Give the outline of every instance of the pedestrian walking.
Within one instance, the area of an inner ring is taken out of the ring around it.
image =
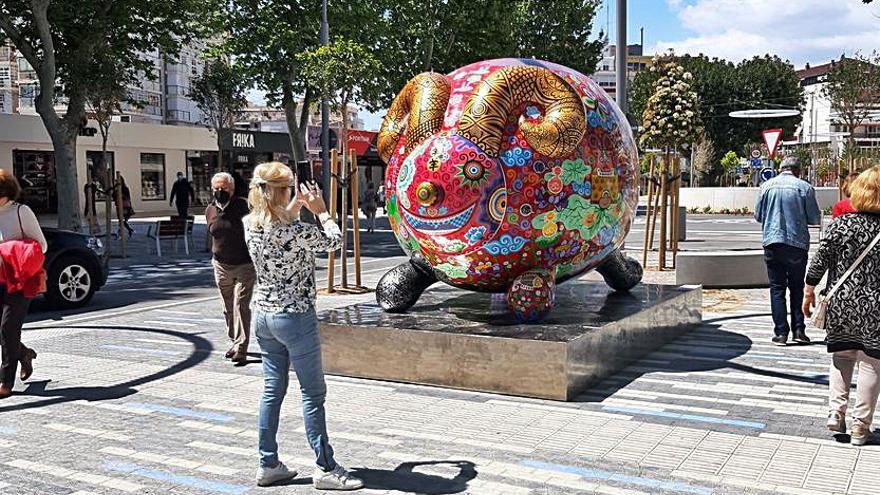
[[[212,261],[216,283],[224,306],[224,314],[227,332],[231,345],[225,355],[226,359],[230,359],[237,364],[246,364],[250,336],[251,314],[250,305],[256,274],[246,245],[243,219],[249,212],[248,200],[234,195],[235,189],[234,178],[228,173],[222,172],[212,176],[211,185],[213,198],[205,213],[211,241]]]
[[[35,351],[27,347],[21,342],[23,321],[27,313],[30,300],[45,289],[45,273],[42,268],[47,243],[35,214],[28,206],[16,202],[22,188],[11,172],[0,169],[0,241],[0,261],[2,265],[0,272],[0,344],[2,348],[2,359],[0,363],[0,399],[5,399],[12,394],[19,362],[21,363],[20,380],[25,381],[33,374],[33,361],[37,356]]]
[[[851,201],[856,213],[844,215],[832,222],[825,231],[807,274],[803,312],[809,316],[816,301],[815,288],[827,272],[827,302],[825,321],[827,350],[833,354],[829,375],[829,415],[827,425],[832,432],[846,433],[846,414],[853,371],[857,363],[859,370],[856,388],[856,402],[852,415],[851,444],[864,445],[869,440],[875,408],[880,392],[880,165],[860,174],[851,184]]]
[[[810,237],[808,225],[820,225],[821,215],[813,187],[799,178],[801,168],[797,157],[786,157],[781,164],[781,174],[762,184],[755,208],[755,219],[762,224],[764,255],[770,286],[770,298],[774,329],[773,343],[783,346],[787,344],[788,336],[791,331],[794,342],[810,343],[805,331],[806,326],[802,306]],[[789,325],[786,303],[786,288],[790,294],[791,318]]]
[[[850,173],[845,180],[843,185],[842,192],[845,197],[834,205],[832,212],[832,220],[844,214],[856,212],[852,206],[850,198],[850,192],[851,184],[858,175],[857,173]]]
[[[368,221],[367,226],[367,232],[372,233],[375,229],[375,222],[377,209],[378,197],[374,184],[372,182],[368,182],[367,187],[364,193],[364,197],[362,205],[362,210],[367,218]]]
[[[131,217],[135,214],[132,203],[130,190],[126,184],[124,177],[119,173],[117,173],[117,184],[109,191],[112,195],[114,202],[118,202],[119,198],[116,193],[117,189],[121,189],[122,212],[123,216],[122,225],[128,233],[129,239],[133,236],[135,232],[129,221]],[[121,232],[121,228],[118,228],[116,234],[118,238]]]
[[[195,193],[193,188],[182,172],[177,172],[177,178],[172,188],[169,201],[169,206],[171,206],[176,202],[178,216],[184,220],[188,218],[188,209],[191,201],[195,201]]]
[[[287,468],[278,458],[277,432],[281,407],[288,387],[289,369],[294,368],[301,389],[303,414],[307,439],[316,456],[316,467],[311,481],[316,489],[347,490],[362,488],[364,482],[352,476],[335,461],[327,433],[324,405],[326,393],[316,315],[315,253],[339,249],[341,245],[341,232],[328,214],[320,193],[315,184],[297,186],[296,178],[289,167],[277,161],[256,166],[248,195],[253,211],[245,220],[246,241],[256,269],[257,279],[252,305],[254,333],[261,349],[265,385],[260,407],[258,436],[260,465],[256,473],[256,482],[260,487],[297,476],[296,472]],[[299,210],[303,205],[317,217],[322,228],[299,221]]]
[[[385,185],[380,185],[378,189],[377,194],[379,199],[379,203],[383,211],[383,215],[387,215],[386,196]]]

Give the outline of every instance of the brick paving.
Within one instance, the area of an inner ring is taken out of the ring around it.
[[[880,465],[880,444],[855,448],[824,431],[828,357],[823,345],[776,347],[768,341],[772,333],[766,292],[762,290],[704,291],[704,324],[628,367],[569,403],[328,376],[328,423],[338,460],[368,481],[366,493],[585,494],[873,494]],[[285,487],[255,488],[257,403],[263,386],[257,355],[246,367],[233,367],[221,357],[226,348],[219,302],[211,297],[183,297],[162,303],[28,323],[24,340],[39,351],[34,377],[16,388],[28,392],[0,402],[0,494],[122,494],[313,493],[308,480],[313,462],[303,434],[296,383],[292,383],[283,412],[280,440],[282,460],[304,473]],[[113,273],[111,290],[133,290],[149,280],[169,280],[174,272],[211,279],[203,257],[170,257],[159,263],[143,254]],[[320,310],[372,298],[368,295],[319,298]],[[647,272],[646,281],[670,283],[674,276],[671,272]],[[373,284],[386,266],[364,276]]]

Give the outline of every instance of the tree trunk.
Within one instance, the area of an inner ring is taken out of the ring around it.
[[[77,134],[73,132],[63,133],[59,136],[50,131],[55,157],[55,172],[57,195],[58,217],[58,228],[80,232],[81,225],[76,162],[76,148]]]
[[[301,108],[296,101],[292,85],[292,81],[288,80],[283,84],[282,91],[282,107],[284,111],[293,155],[295,161],[303,161],[307,160],[306,139],[305,134],[307,129],[309,108],[312,99],[310,90],[307,90],[304,96]],[[299,115],[296,114],[299,109]]]

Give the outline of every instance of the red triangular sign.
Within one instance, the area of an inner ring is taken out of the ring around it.
[[[783,129],[768,129],[763,131],[763,138],[769,152],[770,158],[773,158],[780,142],[782,137]]]

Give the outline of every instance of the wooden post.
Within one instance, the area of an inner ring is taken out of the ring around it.
[[[115,191],[116,201],[117,218],[118,224],[119,238],[121,241],[121,254],[123,258],[127,257],[127,252],[126,248],[127,242],[126,235],[127,231],[124,227],[123,200],[123,195],[121,173],[117,171],[116,184],[117,186]]]
[[[343,159],[341,165],[340,181],[342,185],[340,192],[341,194],[341,213],[340,211],[342,240],[340,261],[341,263],[341,286],[344,290],[348,288],[348,258],[347,254],[348,250],[348,213],[350,186],[350,177],[347,160]]]
[[[668,176],[670,163],[668,148],[665,153],[665,164],[661,168],[661,202],[659,214],[660,214],[660,242],[658,251],[659,261],[659,270],[665,269],[666,265],[667,230],[668,222]]]
[[[87,178],[88,181],[86,187],[86,204],[87,218],[90,236],[95,236],[95,231],[96,219],[94,218],[93,211],[96,207],[94,202],[95,198],[95,190],[89,176]]]
[[[337,181],[336,174],[338,170],[337,163],[337,151],[333,148],[331,155],[329,164],[330,168],[330,189],[329,193],[330,205],[329,204],[331,221],[336,221],[336,203]],[[335,252],[332,251],[328,253],[328,262],[327,271],[328,275],[327,284],[327,293],[334,293],[335,273]]]
[[[660,194],[660,189],[658,184],[654,184],[654,202],[651,211],[651,219],[649,243],[648,250],[652,252],[655,238],[656,227],[659,214]],[[659,166],[655,163],[654,171],[660,170]]]
[[[106,189],[104,193],[105,197],[105,231],[104,235],[105,241],[105,252],[104,254],[106,260],[110,258],[112,251],[112,245],[110,240],[112,229],[112,193],[114,185],[113,178],[113,173],[110,167],[108,165],[105,172],[105,185]]]
[[[672,266],[674,269],[676,266],[676,260],[679,247],[680,226],[679,222],[680,218],[679,206],[680,202],[681,174],[681,169],[680,160],[675,159],[674,174],[675,179],[673,185],[672,206],[671,204],[672,212],[670,216],[672,220],[672,233],[671,243],[673,255]]]
[[[654,160],[653,157],[650,161],[647,184],[648,191],[645,216],[646,221],[645,224],[645,232],[643,250],[643,259],[642,263],[643,267],[647,267],[647,255],[649,248],[649,226],[652,213],[652,207],[654,192],[654,184],[652,179],[654,174]],[[654,232],[650,232],[650,236],[652,236]]]
[[[351,166],[352,188],[353,234],[354,269],[355,271],[355,286],[360,288],[362,283],[361,274],[361,264],[359,218],[359,178],[357,164],[357,155],[355,150],[351,150],[349,162]]]

